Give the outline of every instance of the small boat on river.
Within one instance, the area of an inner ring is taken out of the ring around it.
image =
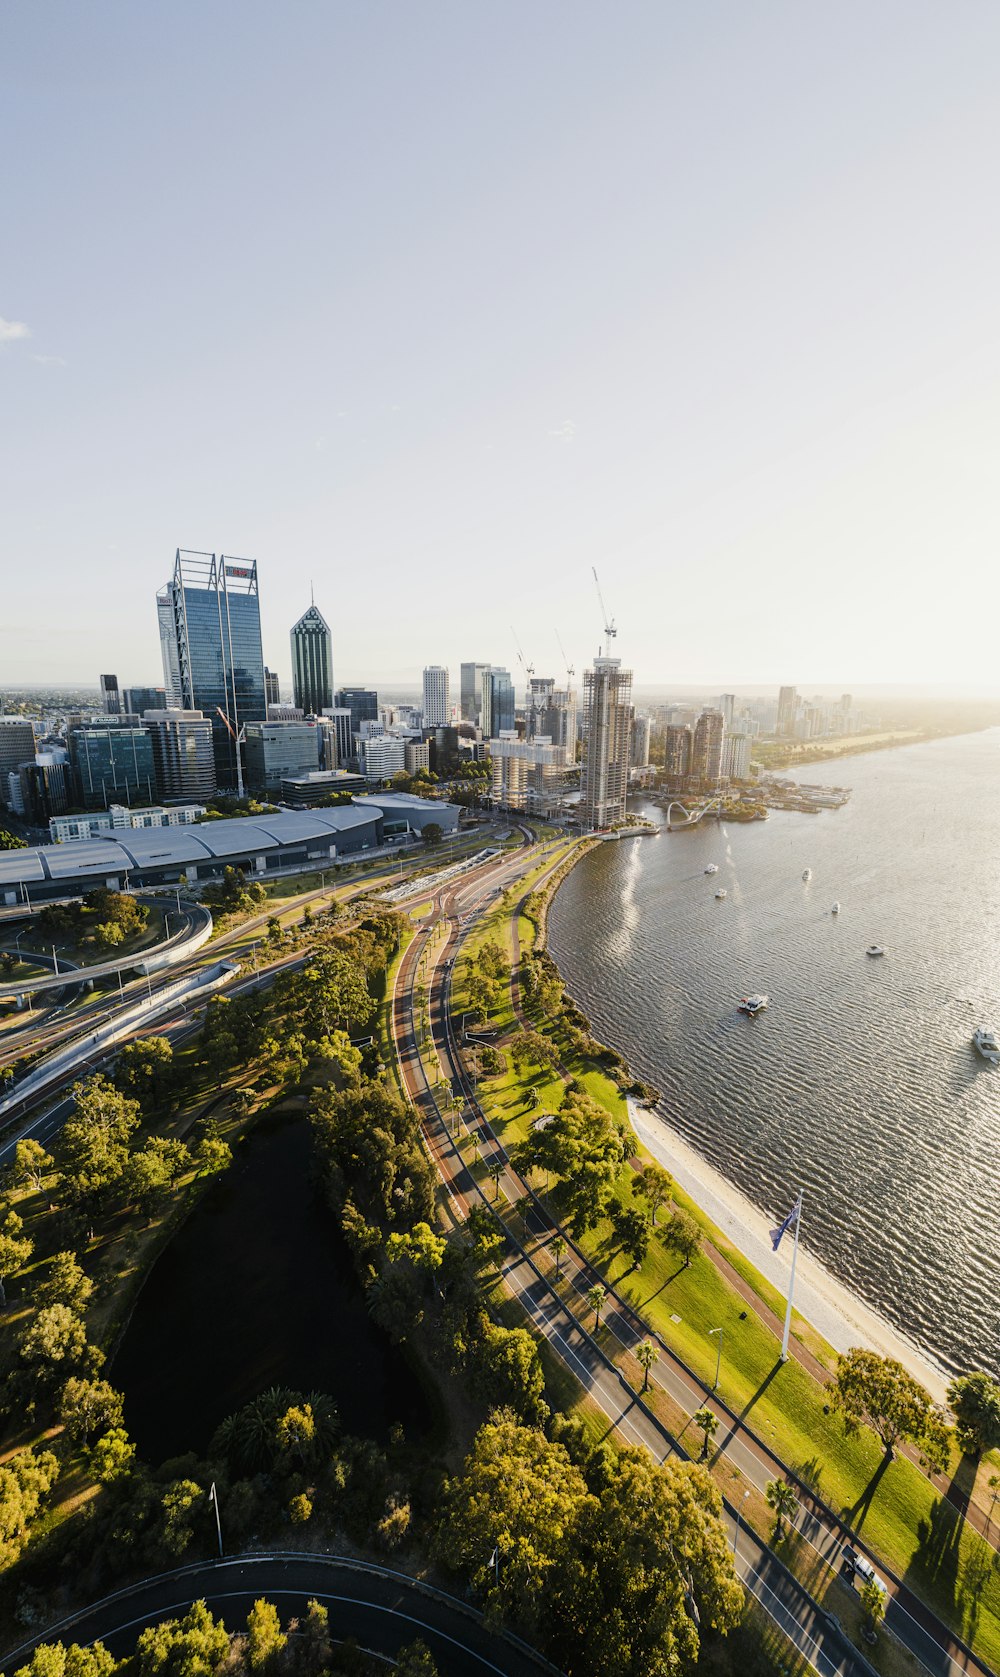
[[[719,888],[715,893],[716,900],[725,900],[727,896],[727,890],[724,888]]]
[[[751,1017],[755,1017],[768,1007],[769,999],[767,994],[755,993],[749,996],[742,998],[738,1004],[738,1010]]]
[[[884,956],[885,952],[884,947],[874,944],[867,947],[866,952],[867,956],[874,958]]]
[[[840,905],[839,900],[833,903],[831,910],[831,914],[835,916],[840,914]]]
[[[980,1027],[974,1031],[972,1040],[977,1053],[986,1061],[995,1066],[1000,1065],[1000,1043],[995,1032],[984,1027]]]

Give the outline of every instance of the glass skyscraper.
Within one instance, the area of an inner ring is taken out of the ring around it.
[[[165,681],[171,700],[187,711],[200,710],[212,721],[217,780],[221,790],[238,786],[235,736],[245,722],[267,720],[256,562],[218,555],[177,550],[173,577],[157,596]]]
[[[291,646],[294,704],[306,715],[318,716],[333,706],[332,635],[325,620],[313,602],[291,630]]]
[[[515,726],[515,692],[509,671],[503,668],[491,667],[483,672],[482,684],[481,731],[484,739],[498,738],[502,732],[513,730]]]

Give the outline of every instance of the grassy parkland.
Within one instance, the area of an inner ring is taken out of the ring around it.
[[[995,1449],[970,1457],[949,1436],[933,1474],[899,1451],[892,1460],[870,1425],[848,1430],[825,1382],[796,1359],[781,1364],[773,1317],[783,1315],[784,1300],[685,1193],[672,1183],[655,1227],[641,1189],[643,1168],[655,1163],[629,1129],[626,1159],[613,1175],[597,1215],[572,1231],[582,1253],[704,1385],[713,1386],[722,1329],[718,1394],[810,1491],[818,1496],[990,1666],[1000,1666],[999,1455]],[[467,1064],[477,1072],[480,1101],[507,1153],[528,1153],[540,1118],[558,1113],[570,1089],[584,1092],[618,1128],[627,1124],[625,1091],[632,1081],[620,1057],[595,1041],[543,950],[547,902],[575,855],[558,853],[495,904],[470,931],[453,971],[452,1015],[497,1033],[489,1048],[466,1047]],[[831,1612],[860,1633],[862,1618],[856,1595],[792,1527],[782,1521],[777,1546],[784,1560]],[[547,1241],[530,1241],[518,1207],[504,1205],[504,1215],[535,1261],[579,1314],[583,1303]],[[572,1185],[539,1167],[527,1176],[556,1219],[572,1223]],[[653,1382],[646,1397],[672,1431],[696,1454],[702,1440],[691,1422]],[[833,1381],[839,1359],[810,1324],[796,1314],[793,1334]],[[776,1517],[763,1496],[753,1490],[745,1504],[748,1519],[761,1536],[774,1537]],[[597,1331],[605,1349],[633,1380],[643,1378],[632,1357],[602,1324]],[[743,1490],[716,1448],[711,1469],[732,1500],[743,1503]],[[694,1249],[677,1248],[665,1227],[679,1212],[696,1230]],[[881,1670],[910,1659],[886,1636],[869,1656]],[[461,1143],[471,1168],[491,1193],[484,1166],[467,1139]],[[648,1239],[628,1246],[628,1228],[638,1212],[648,1226]],[[546,1052],[532,1061],[518,1056],[518,1040],[544,1042]],[[966,1506],[978,1511],[985,1533],[963,1516]]]

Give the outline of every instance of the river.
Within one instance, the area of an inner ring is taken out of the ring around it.
[[[1000,1030],[1000,729],[802,768],[798,779],[853,787],[847,806],[815,816],[774,812],[765,824],[706,823],[690,831],[604,844],[585,857],[558,891],[549,918],[549,949],[598,1035],[624,1052],[635,1072],[660,1088],[668,1121],[764,1212],[783,1214],[804,1189],[803,1243],[838,1278],[947,1368],[1000,1370],[1000,1073],[977,1058],[970,1037],[979,1023]],[[738,999],[752,989],[770,993],[768,1011],[753,1021],[735,1011]],[[885,946],[883,959],[865,956],[872,942]]]

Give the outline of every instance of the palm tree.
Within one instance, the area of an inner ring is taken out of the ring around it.
[[[766,1496],[768,1504],[775,1512],[776,1517],[775,1528],[775,1536],[780,1536],[785,1519],[793,1520],[798,1504],[794,1487],[784,1480],[772,1480],[767,1483]]]
[[[636,1358],[645,1373],[642,1387],[643,1394],[648,1389],[650,1372],[652,1367],[658,1358],[658,1350],[652,1342],[647,1340],[640,1343],[636,1350]]]
[[[606,1289],[599,1283],[589,1289],[586,1295],[587,1305],[595,1311],[595,1332],[599,1329],[601,1312],[607,1297]]]
[[[499,1189],[504,1170],[503,1162],[494,1157],[487,1165],[487,1173],[492,1178],[495,1187],[494,1196],[495,1201],[499,1196]]]
[[[556,1279],[559,1279],[562,1258],[567,1250],[567,1244],[564,1238],[557,1234],[551,1243],[551,1250],[556,1260]]]
[[[718,1426],[718,1419],[714,1412],[708,1407],[701,1407],[692,1417],[694,1425],[703,1432],[703,1443],[700,1460],[705,1461],[708,1455],[711,1440],[714,1436]]]
[[[988,1482],[988,1486],[991,1497],[991,1501],[989,1515],[989,1520],[991,1524],[993,1512],[997,1502],[1000,1501],[1000,1474],[990,1476]]]

